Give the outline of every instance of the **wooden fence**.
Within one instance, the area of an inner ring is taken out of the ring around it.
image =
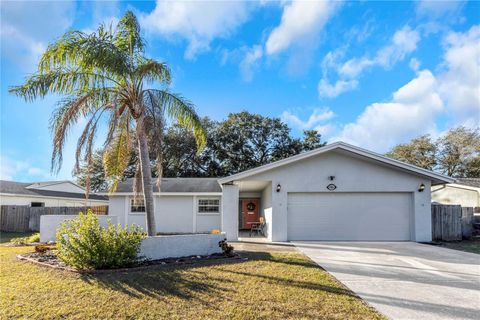
[[[474,221],[474,208],[468,207],[462,207],[459,205],[441,205],[435,204],[431,206],[432,218],[432,241],[458,241],[472,236]]]
[[[77,215],[80,211],[85,212],[90,208],[95,214],[104,215],[108,214],[108,206],[84,207],[38,207],[22,206],[2,205],[0,209],[0,231],[7,232],[18,232],[39,231],[40,227],[40,216],[45,215]]]

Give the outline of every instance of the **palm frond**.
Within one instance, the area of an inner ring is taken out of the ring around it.
[[[126,53],[115,45],[111,32],[106,31],[104,27],[100,26],[95,33],[89,34],[79,31],[72,31],[65,34],[58,40],[54,43],[48,46],[46,51],[42,56],[38,65],[38,69],[39,73],[47,73],[58,68],[71,67],[76,67],[81,71],[88,71],[105,72],[116,75],[122,75],[132,70],[131,60]]]
[[[39,97],[44,97],[50,93],[55,93],[65,95],[76,95],[79,93],[97,91],[97,96],[101,93],[105,94],[114,90],[112,80],[104,75],[90,72],[80,72],[77,70],[66,68],[60,68],[44,73],[32,75],[23,85],[19,86],[10,87],[9,92],[23,98],[28,101],[32,101]]]
[[[127,121],[124,119],[117,129],[114,137],[111,143],[107,147],[104,154],[103,160],[105,171],[105,175],[110,181],[110,191],[114,192],[122,178],[125,170],[129,162],[132,149],[132,142]]]
[[[134,177],[133,187],[134,199],[134,203],[137,204],[139,203],[141,199],[141,195],[143,194],[143,183],[141,171],[140,163],[137,163],[137,164]]]
[[[157,81],[162,83],[169,84],[171,83],[171,75],[169,67],[165,64],[152,59],[141,58],[137,66],[135,73],[139,80],[145,80],[151,82]]]
[[[118,23],[116,32],[115,37],[115,43],[118,48],[125,52],[128,52],[131,56],[136,52],[143,52],[144,48],[144,43],[140,34],[140,26],[136,17],[132,11],[127,11]]]
[[[63,147],[68,134],[69,128],[78,121],[79,118],[91,111],[88,103],[89,95],[83,95],[85,96],[64,99],[59,105],[52,115],[50,122],[51,123],[50,127],[53,134],[53,146],[51,162],[51,168],[52,172],[57,172],[60,170],[63,159]]]
[[[146,106],[150,108],[166,112],[169,117],[177,121],[181,125],[189,130],[192,130],[198,148],[198,152],[200,152],[204,149],[207,140],[206,133],[204,129],[200,118],[196,112],[193,104],[179,95],[170,92],[166,90],[151,89],[146,91]]]

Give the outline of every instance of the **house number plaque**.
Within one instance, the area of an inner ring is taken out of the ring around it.
[[[327,184],[327,188],[329,191],[333,191],[337,188],[335,184],[329,184],[328,186]]]

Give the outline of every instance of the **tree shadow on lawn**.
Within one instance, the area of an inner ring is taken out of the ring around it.
[[[80,274],[82,280],[92,285],[97,285],[120,292],[139,299],[145,296],[161,299],[170,296],[174,296],[186,300],[195,299],[205,304],[210,304],[202,300],[200,293],[208,293],[209,297],[224,297],[226,292],[236,291],[230,288],[235,284],[242,285],[242,281],[231,276],[237,275],[243,277],[252,277],[286,286],[291,286],[313,290],[319,290],[340,295],[355,296],[352,292],[345,288],[325,285],[313,282],[292,280],[287,277],[257,274],[254,267],[251,272],[235,270],[227,267],[233,264],[243,263],[244,260],[218,261],[213,260],[195,264],[183,265],[153,265],[148,268],[138,270],[114,271],[108,273]],[[277,264],[285,264],[299,267],[314,268],[320,268],[306,260],[284,257],[276,257],[266,252],[242,252],[241,256],[249,259],[246,261],[264,261]],[[212,272],[199,268],[212,267]]]
[[[199,273],[187,272],[191,269],[213,266],[226,265],[236,263],[241,263],[241,260],[223,261],[217,261],[213,260],[194,264],[174,265],[152,265],[146,268],[121,271],[115,271],[103,273],[81,274],[80,278],[84,281],[92,285],[96,285],[123,293],[135,298],[141,298],[145,296],[160,298],[168,296],[173,296],[188,300],[194,298],[201,301],[198,297],[198,293],[207,292],[211,295],[221,296],[227,289],[220,286],[220,282],[227,283],[233,281],[208,275],[206,272]]]

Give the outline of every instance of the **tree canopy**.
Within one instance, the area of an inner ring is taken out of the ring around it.
[[[397,145],[389,152],[386,155],[392,158],[399,160],[427,169],[437,171],[452,177],[480,177],[480,133],[479,128],[467,128],[462,126],[453,128],[434,141],[428,134],[411,140],[409,143]]]
[[[245,112],[231,113],[224,121],[214,121],[208,118],[201,118],[202,125],[206,133],[206,146],[199,154],[194,138],[190,132],[177,124],[173,124],[166,128],[164,138],[163,177],[222,177],[246,170],[326,145],[321,141],[321,137],[315,130],[305,131],[303,139],[292,137],[290,128],[278,118],[271,118]],[[94,160],[92,179],[92,190],[100,190],[106,186],[101,159],[102,150],[97,150]],[[132,177],[135,171],[135,159],[137,155],[133,152],[131,161],[122,178]],[[85,167],[76,175],[80,184],[84,184],[87,171]],[[153,176],[158,175],[154,169]],[[152,167],[156,167],[153,161]]]

